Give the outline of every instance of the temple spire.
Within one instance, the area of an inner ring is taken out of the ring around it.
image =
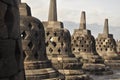
[[[57,11],[56,0],[50,0],[49,15],[48,21],[57,21]]]
[[[82,11],[81,15],[80,28],[81,29],[86,29],[86,18],[85,11]]]
[[[109,30],[108,23],[108,19],[105,19],[104,25],[104,29],[103,33],[105,34],[109,34]]]

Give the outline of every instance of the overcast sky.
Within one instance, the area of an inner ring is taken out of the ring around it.
[[[113,27],[114,28],[110,28],[110,33],[113,34],[115,39],[119,39],[120,41],[120,35],[119,37],[120,31],[120,0],[57,0],[57,6],[58,16],[58,20],[63,22],[65,23],[65,28],[69,29],[71,33],[72,34],[74,30],[75,29],[79,28],[80,17],[81,15],[81,11],[86,11],[87,24],[91,24],[96,27],[94,27],[96,28],[91,27],[88,26],[87,28],[91,30],[92,34],[96,37],[97,35],[103,31],[104,19],[107,18],[109,19],[109,26]],[[48,16],[49,6],[50,0],[22,0],[22,2],[25,2],[31,7],[32,13],[33,16],[36,17],[42,21],[46,21],[48,20]],[[70,24],[68,23],[67,24],[64,22],[71,22]],[[101,29],[97,28],[98,27],[100,27],[99,25],[101,25]],[[74,24],[77,24],[77,26],[74,26]],[[98,26],[96,26],[97,24]]]
[[[102,25],[104,23],[104,19],[107,18],[109,18],[109,21],[110,25],[115,26],[119,26],[120,24],[120,0],[57,0],[58,12],[58,20],[61,21],[68,21],[77,22],[77,24],[80,20],[78,19],[80,19],[80,15],[81,11],[86,11],[87,21],[88,24],[91,24],[96,23]],[[48,15],[49,3],[50,0],[22,0],[22,2],[25,2],[29,4],[32,10],[33,17],[34,16],[38,18],[43,21],[47,20]]]

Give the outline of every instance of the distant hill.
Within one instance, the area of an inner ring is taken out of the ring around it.
[[[103,31],[104,26],[103,25],[93,24],[87,24],[87,29],[91,30],[92,35],[95,36],[95,39],[98,35],[98,33],[102,33]],[[112,34],[113,34],[113,35],[116,40],[120,40],[120,26],[109,26],[109,33]],[[64,27],[68,29],[69,30],[72,35],[74,30],[74,29],[78,29],[79,27],[79,23],[72,22],[66,21],[62,22],[64,23]]]

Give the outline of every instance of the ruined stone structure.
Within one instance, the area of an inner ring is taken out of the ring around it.
[[[51,63],[48,59],[46,55],[45,41],[45,37],[44,28],[41,22],[37,19],[33,17],[32,18],[30,7],[25,3],[21,3],[19,7],[20,11],[20,25],[22,41],[23,46],[24,60],[25,69],[26,79],[29,80],[64,80],[64,76],[62,75],[57,71],[53,68],[52,69],[52,65]]]
[[[25,80],[24,77],[24,71],[23,58],[21,44],[20,34],[19,19],[19,14],[18,3],[17,1],[19,0],[0,0],[0,80]]]
[[[71,37],[69,31],[66,29],[64,29],[63,24],[62,22],[57,21],[57,15],[56,0],[50,0],[50,5],[49,16],[48,21],[44,22],[43,23],[45,28],[46,44],[47,50],[47,54],[48,58],[52,61],[54,67],[61,73],[65,75],[65,80],[90,80],[88,76],[85,74],[84,73],[81,69],[82,64],[75,58],[71,51]]]
[[[109,34],[108,19],[105,19],[104,28],[104,30],[102,34],[99,34],[97,38],[96,39],[96,49],[100,56],[104,59],[105,59],[105,63],[113,68],[113,67],[118,68],[116,67],[120,67],[120,58],[117,53],[116,47],[116,43],[114,39],[112,34]]]
[[[93,36],[91,35],[91,31],[86,29],[86,18],[85,13],[83,10],[81,17],[80,27],[79,29],[75,29],[75,30],[72,36],[72,43],[71,41],[72,47],[72,51],[78,59],[83,62],[83,68],[84,70],[94,74],[109,74],[113,73],[108,69],[110,68],[106,68],[105,64],[104,66],[104,61],[102,59],[98,54],[96,51],[95,46],[95,40]]]

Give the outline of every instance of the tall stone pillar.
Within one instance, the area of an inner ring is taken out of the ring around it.
[[[109,34],[109,32],[108,19],[105,19],[104,28],[103,33],[98,35],[98,37],[96,39],[96,49],[99,55],[104,59],[105,59],[105,63],[111,67],[112,68],[120,68],[120,57],[117,53],[116,45],[117,47],[116,42],[114,39],[112,34]]]
[[[52,61],[53,66],[61,73],[64,75],[65,75],[65,80],[90,80],[89,76],[86,75],[81,69],[82,64],[75,58],[71,51],[71,37],[69,31],[66,29],[64,29],[63,24],[62,22],[57,21],[57,15],[56,0],[50,0],[50,4],[49,17],[48,21],[43,22],[45,28],[46,44],[47,50],[47,54],[48,58]]]
[[[108,35],[109,33],[108,20],[109,19],[105,19],[104,26],[103,34],[104,34]]]
[[[72,43],[71,41],[72,45],[72,51],[78,59],[83,62],[83,68],[84,70],[93,74],[99,75],[110,74],[113,72],[107,68],[105,67],[107,67],[104,63],[103,59],[100,57],[96,51],[95,46],[95,40],[93,36],[91,35],[91,31],[86,29],[86,18],[84,10],[81,15],[80,29],[79,27],[79,29],[75,29],[75,30],[72,36]]]
[[[86,15],[84,11],[83,11],[81,15],[81,17],[80,21],[81,19],[80,24],[80,29],[83,29],[81,30],[86,29]]]
[[[56,0],[51,0],[49,10],[49,14],[48,21],[57,21],[57,11]]]
[[[45,39],[44,28],[41,22],[37,19],[33,17],[32,18],[30,7],[25,3],[21,3],[19,7],[20,11],[20,25],[22,41],[23,46],[24,60],[25,69],[26,79],[29,80],[45,80],[43,79],[48,80],[48,79],[51,80],[64,80],[64,76],[59,73],[58,71],[53,68],[51,63],[49,59],[48,61],[46,54]]]
[[[20,22],[19,19],[19,14],[18,3],[17,1],[19,0],[0,0],[0,80],[25,80],[24,78],[24,74],[23,57],[21,45],[20,31],[19,22]]]

